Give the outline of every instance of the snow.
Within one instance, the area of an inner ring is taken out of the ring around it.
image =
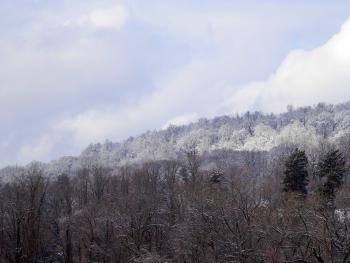
[[[278,147],[300,147],[310,154],[326,143],[344,147],[343,142],[348,140],[350,132],[350,103],[334,106],[321,103],[314,107],[291,109],[287,112],[279,115],[265,114],[258,112],[245,114],[241,116],[227,116],[217,117],[211,120],[202,119],[188,125],[176,126],[172,125],[168,128],[157,131],[149,131],[139,136],[131,137],[123,142],[117,143],[106,141],[105,143],[91,144],[77,157],[64,157],[48,164],[42,164],[44,170],[51,174],[63,173],[85,166],[100,165],[113,168],[124,165],[156,160],[169,160],[176,159],[186,148],[194,145],[200,154],[220,150],[247,151],[270,151]],[[6,179],[14,170],[8,168],[0,171],[0,178]]]

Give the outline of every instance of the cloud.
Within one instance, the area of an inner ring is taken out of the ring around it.
[[[174,125],[178,126],[190,124],[190,123],[195,121],[198,119],[198,115],[195,113],[191,113],[193,114],[186,114],[177,116],[173,118],[166,122],[166,124],[161,128],[165,129],[172,125]]]
[[[4,23],[0,23],[0,97],[2,128],[0,132],[0,155],[2,163],[25,162],[32,158],[46,161],[64,155],[76,155],[91,142],[100,142],[108,139],[119,141],[147,130],[160,128],[171,123],[180,124],[202,117],[210,117],[235,111],[238,106],[243,110],[259,106],[259,97],[263,99],[260,84],[244,86],[234,104],[222,111],[222,102],[234,94],[245,83],[266,78],[278,65],[288,50],[300,46],[313,47],[331,34],[344,17],[341,13],[349,13],[350,4],[328,4],[309,4],[306,9],[304,3],[284,5],[277,1],[272,5],[261,5],[259,1],[243,4],[233,1],[207,1],[201,2],[144,0],[126,1],[103,0],[51,1],[22,4],[9,0],[5,0],[6,4],[0,10],[1,17]],[[325,20],[324,9],[330,19]],[[295,20],[296,13],[301,19]],[[317,27],[321,22],[322,30]]]
[[[128,19],[129,15],[128,11],[125,6],[119,4],[109,8],[101,9],[96,9],[87,14],[81,15],[75,19],[69,19],[63,24],[66,26],[87,26],[97,28],[111,28],[119,30],[124,26]]]
[[[22,164],[28,163],[34,160],[42,160],[49,161],[48,155],[49,157],[49,155],[53,150],[57,143],[58,143],[62,140],[59,138],[55,138],[56,134],[53,137],[51,133],[50,136],[43,136],[39,141],[34,144],[30,145],[25,145],[20,148],[18,153],[17,160]]]
[[[225,102],[225,110],[229,109],[240,112],[252,109],[261,109],[268,112],[280,112],[286,110],[286,105],[291,104],[297,106],[311,105],[320,102],[338,103],[347,101],[350,97],[350,17],[342,26],[340,32],[336,34],[323,45],[309,51],[305,50],[297,50],[291,51],[278,68],[274,74],[264,81],[251,83],[242,87],[229,100]]]

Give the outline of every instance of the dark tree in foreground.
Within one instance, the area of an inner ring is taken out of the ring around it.
[[[298,149],[295,149],[293,153],[290,155],[285,164],[286,169],[285,172],[285,177],[283,181],[284,188],[282,189],[286,192],[294,192],[303,194],[307,194],[307,190],[306,187],[308,183],[308,172],[307,170],[308,160],[305,152]]]
[[[336,190],[342,185],[345,173],[346,172],[344,155],[338,150],[333,150],[328,152],[320,162],[319,165],[319,175],[324,181],[321,187],[320,191],[327,201],[333,203],[335,195]]]

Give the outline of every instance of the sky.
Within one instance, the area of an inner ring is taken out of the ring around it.
[[[171,124],[182,125],[203,117],[240,113],[250,110],[260,110],[266,112],[283,112],[290,103],[296,106],[313,105],[319,102],[340,103],[350,100],[350,1],[300,0],[235,1],[231,0],[121,0],[0,0],[0,166],[12,164],[25,164],[34,160],[46,162],[67,155],[77,155],[91,143],[103,142],[107,140],[120,141],[148,130],[164,128]]]

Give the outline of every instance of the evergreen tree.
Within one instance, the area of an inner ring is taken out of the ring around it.
[[[283,191],[288,192],[295,192],[303,194],[307,194],[307,191],[306,187],[308,183],[308,172],[307,170],[308,160],[305,152],[298,149],[295,149],[293,153],[290,155],[285,164],[285,177],[283,181],[284,186]]]
[[[336,190],[342,185],[345,173],[346,172],[344,155],[338,150],[333,150],[328,152],[320,162],[319,165],[319,175],[321,178],[325,178],[324,182],[321,187],[320,191],[327,200],[332,203],[334,199]]]

